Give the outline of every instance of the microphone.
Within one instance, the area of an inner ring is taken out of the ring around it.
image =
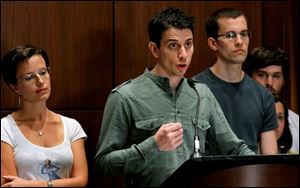
[[[198,121],[199,112],[200,102],[200,96],[197,90],[196,89],[194,81],[190,78],[188,78],[187,81],[188,84],[197,94],[198,101],[197,99],[196,113],[195,118],[192,119],[192,122],[195,128],[194,146],[194,152],[191,157],[193,159],[199,158],[201,157],[200,150],[200,144],[198,136],[198,127],[197,129]]]

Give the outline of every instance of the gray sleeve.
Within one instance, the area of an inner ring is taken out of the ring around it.
[[[120,93],[116,91],[117,92],[112,92],[108,98],[104,112],[103,117],[100,134],[96,150],[95,161],[95,171],[100,174],[105,176],[109,176],[125,174],[130,173],[137,173],[141,171],[149,162],[153,158],[157,155],[159,151],[155,144],[153,136],[147,139],[141,143],[137,144],[128,145],[128,138],[130,131],[131,123],[131,119],[130,110],[126,103],[126,100],[123,99]]]

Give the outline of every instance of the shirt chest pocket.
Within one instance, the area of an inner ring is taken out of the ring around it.
[[[152,131],[158,129],[164,122],[165,124],[165,122],[164,118],[160,117],[156,117],[158,118],[151,118],[139,120],[136,120],[136,129],[147,131]]]
[[[205,145],[207,132],[211,126],[207,120],[199,119],[198,120],[197,129],[200,145],[200,152],[204,153],[205,151]]]
[[[150,117],[152,118],[148,118],[137,120],[135,122],[135,129],[132,130],[132,138],[133,142],[138,143],[154,135],[158,130],[162,124],[166,123],[166,122],[165,118],[161,117]]]
[[[202,132],[206,132],[211,126],[207,120],[199,119],[198,120],[197,128]]]

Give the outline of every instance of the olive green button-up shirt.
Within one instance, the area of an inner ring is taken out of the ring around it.
[[[197,93],[188,85],[186,77],[182,79],[174,94],[171,89],[167,78],[152,75],[147,68],[144,73],[135,79],[126,82],[112,90],[108,98],[104,112],[98,144],[95,159],[95,171],[103,175],[108,176],[120,175],[125,174],[125,186],[159,186],[179,167],[190,158],[194,151],[195,126],[197,127],[201,153],[205,153],[205,141],[219,150],[222,154],[229,155],[245,155],[254,154],[243,142],[237,138],[230,128],[217,101],[212,93],[204,84],[196,83],[195,86],[200,96],[199,112],[196,116],[197,101],[198,101]],[[161,125],[171,122],[181,122],[183,129],[183,143],[174,150],[170,151],[159,151],[154,140],[154,135]],[[194,126],[192,122],[198,116],[198,124]]]

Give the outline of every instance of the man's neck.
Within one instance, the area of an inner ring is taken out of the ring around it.
[[[172,90],[175,92],[176,89],[180,82],[182,78],[183,77],[177,76],[172,76],[168,75],[163,69],[156,68],[158,67],[156,65],[150,72],[154,75],[155,75],[168,78],[169,79],[169,83]]]
[[[242,71],[241,66],[240,64],[228,64],[220,63],[216,62],[210,69],[217,77],[227,82],[236,83],[241,81],[244,77],[244,72]]]

